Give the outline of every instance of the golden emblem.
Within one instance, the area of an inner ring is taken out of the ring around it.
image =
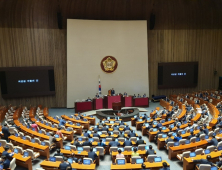
[[[116,63],[116,61],[112,60],[109,56],[104,62],[103,60],[103,64],[105,71],[113,71],[115,67]]]
[[[115,71],[118,65],[117,61],[114,57],[110,56],[107,56],[103,58],[100,65],[101,65],[102,70],[107,73],[111,73]]]

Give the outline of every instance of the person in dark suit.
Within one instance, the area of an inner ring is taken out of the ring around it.
[[[112,97],[114,94],[115,96],[115,91],[112,87],[111,92]]]
[[[165,142],[167,144],[169,142],[173,142],[174,140],[170,137],[172,137],[172,133],[171,135],[169,132],[168,137]]]
[[[107,131],[108,133],[108,129],[104,123],[103,126],[102,131]]]
[[[56,156],[62,156],[64,158],[63,152],[62,154],[60,151],[60,149],[57,149],[57,153],[54,154],[54,158]]]
[[[8,169],[10,165],[10,160],[5,157],[7,156],[1,156],[1,160],[0,164],[4,165],[3,166],[3,169]]]
[[[99,131],[99,126],[98,125],[94,127],[93,130],[94,131]]]
[[[99,94],[97,92],[95,96],[97,98],[99,98]]]
[[[143,96],[145,99],[146,95],[145,92]]]
[[[149,155],[151,155],[155,154],[155,150],[154,152],[152,145],[149,145],[149,148],[146,152],[147,157]]]
[[[152,122],[150,122],[148,127],[146,127],[147,130],[151,130],[149,129],[153,128]]]
[[[161,128],[157,129],[159,130],[156,135],[154,140],[157,142],[158,136],[159,134],[163,134],[162,129]]]
[[[90,138],[90,134],[86,131],[88,130],[85,130],[84,136]]]
[[[130,129],[129,125],[125,125],[127,126],[124,128],[124,131],[129,130],[130,130]]]
[[[97,145],[103,147],[107,146],[106,145],[106,144],[102,142],[102,139],[100,139],[100,143],[99,141]]]
[[[133,98],[136,98],[136,95],[134,93]]]
[[[11,135],[9,131],[9,128],[8,128],[6,123],[5,123],[3,128],[2,129],[3,136],[6,141],[9,142],[8,136],[9,137]]]
[[[163,168],[158,169],[160,170],[170,170],[170,167],[167,167],[167,163],[165,162],[162,163],[163,167]]]
[[[189,140],[193,137],[195,137],[193,130],[191,133],[190,131],[190,134],[187,138],[187,140]]]
[[[197,166],[199,167],[200,164],[207,164],[212,166],[215,165],[211,162],[210,158],[211,160],[211,156],[209,155],[208,154],[206,158],[208,159],[203,159],[195,160],[191,159],[194,163],[198,163]]]
[[[132,142],[128,139],[130,138],[126,138],[126,139],[123,144],[124,148],[126,146],[132,146]]]
[[[222,166],[222,157],[219,157],[219,162],[216,162],[216,164],[219,168],[220,167]],[[222,156],[222,155],[221,154],[221,156]]]
[[[117,136],[123,138],[125,137],[123,131],[120,131],[120,134]]]
[[[139,140],[137,140],[136,145],[145,144],[145,143],[141,136],[139,136]]]
[[[159,121],[158,124],[155,126],[158,128],[162,127],[162,125]]]
[[[120,146],[120,143],[115,141],[115,138],[112,138],[112,141],[109,142],[109,146],[112,147],[116,147]]]
[[[89,96],[88,99],[85,101],[92,101]]]
[[[217,146],[218,142],[216,138],[215,139],[215,135],[211,136],[213,137],[209,142],[208,140],[208,144],[212,145]]]
[[[88,158],[91,158],[94,162],[97,157],[98,157],[96,153],[94,152],[92,146],[90,149],[90,152],[88,152]]]
[[[137,98],[141,98],[141,96],[142,95],[138,94]]]
[[[12,122],[11,127],[14,127],[18,130],[20,130],[20,126],[15,125],[14,122]]]
[[[127,93],[125,91],[123,95],[126,96],[127,96]]]
[[[8,152],[9,148],[10,147],[6,145],[4,148],[4,151],[2,152],[2,156],[5,156],[7,159],[11,160],[13,155]]]
[[[92,143],[89,141],[88,136],[85,141],[85,143],[84,141],[82,146],[92,146]]]
[[[94,131],[93,136],[94,137],[99,137],[100,139],[100,135],[96,132],[98,131]]]
[[[208,128],[207,130],[207,125],[205,124],[202,126],[204,127],[203,132],[207,135],[209,132]]]
[[[122,120],[119,125],[125,125],[123,121],[124,120]]]
[[[77,137],[76,137],[73,144],[74,145],[77,147],[82,146],[79,142]]]
[[[119,129],[116,124],[115,126],[114,124],[113,130],[118,131]]]
[[[132,129],[129,135],[131,137],[136,137],[136,135],[133,131]]]
[[[59,169],[61,170],[65,170],[68,168],[66,167],[71,167],[71,164],[66,160],[68,160],[65,156],[63,160],[65,161],[61,163],[60,162]]]

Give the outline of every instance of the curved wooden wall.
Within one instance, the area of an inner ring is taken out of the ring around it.
[[[0,5],[0,67],[29,66],[42,66],[51,65],[55,67],[56,96],[27,98],[19,99],[5,100],[0,97],[0,105],[7,105],[11,103],[14,105],[24,104],[22,105],[38,105],[39,103],[49,107],[66,107],[66,91],[67,81],[66,72],[67,68],[66,59],[66,18],[78,19],[123,20],[147,20],[149,29],[149,20],[152,9],[156,17],[156,22],[154,30],[148,30],[148,51],[150,92],[150,96],[153,94],[158,95],[190,92],[202,89],[218,88],[218,76],[222,74],[222,67],[220,66],[222,62],[222,24],[221,20],[222,16],[222,0],[204,0],[200,1],[186,0],[92,0],[1,0]],[[174,89],[158,90],[157,85],[157,66],[158,62],[181,62],[184,61],[199,61],[199,79],[197,88],[187,89]],[[62,12],[63,20],[63,29],[58,29],[57,16],[58,11]],[[214,76],[213,71],[218,70],[218,75]]]

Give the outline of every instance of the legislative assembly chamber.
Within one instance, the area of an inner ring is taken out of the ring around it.
[[[0,0],[0,157],[0,170],[222,170],[222,15],[222,0]]]

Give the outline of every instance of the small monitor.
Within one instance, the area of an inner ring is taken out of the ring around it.
[[[179,146],[179,142],[174,142],[174,146]]]
[[[193,132],[194,130],[195,129],[190,129],[190,132]]]
[[[42,132],[42,130],[40,130],[37,132],[41,134]]]
[[[100,135],[102,135],[102,132],[96,132]]]
[[[35,139],[31,139],[31,142],[34,143],[35,143]]]
[[[149,148],[149,146],[145,146],[145,150],[148,150]]]
[[[162,130],[166,130],[166,127],[164,126],[163,125]]]
[[[50,124],[47,123],[44,125],[48,126]]]
[[[167,138],[167,135],[166,134],[162,134],[162,138]]]
[[[134,118],[138,117],[136,116],[135,114]]]
[[[168,117],[168,121],[171,121],[170,117],[169,119]]]
[[[140,116],[144,117],[144,114],[143,114]]]
[[[107,128],[109,128],[108,124],[106,127]]]
[[[137,137],[137,140],[139,140],[139,137]]]
[[[118,148],[118,150],[122,150],[120,151],[124,152],[124,148],[120,148],[122,147]]]
[[[18,149],[15,148],[13,152],[17,154],[18,154]]]
[[[18,133],[15,133],[15,136],[18,137]]]
[[[186,144],[190,144],[190,140],[186,140],[185,143]]]
[[[216,133],[214,131],[213,136],[216,136]]]
[[[84,141],[83,140],[81,137],[77,139],[80,141]]]
[[[102,121],[103,125],[105,122],[106,121]]]
[[[151,118],[147,118],[148,122],[150,119]]]
[[[69,118],[74,118],[71,116],[69,116]]]
[[[24,152],[23,155],[24,157],[28,157],[29,155],[29,153],[28,152]]]
[[[65,150],[71,150],[71,147],[69,146],[65,146]]]
[[[211,170],[217,170],[219,169],[215,166],[211,166]]]
[[[110,124],[113,124],[114,122],[115,121],[110,121]]]
[[[56,133],[55,138],[59,138],[59,134],[58,136]]]
[[[40,122],[43,123],[43,121]]]
[[[94,139],[93,138],[89,138],[89,142],[94,142]]]
[[[77,147],[77,151],[83,151],[83,147]]]
[[[41,144],[43,146],[45,146],[45,142],[42,141]]]
[[[93,127],[96,128],[97,128],[97,126],[97,125]]]
[[[191,152],[190,155],[190,157],[196,157],[196,153],[195,152]]]
[[[77,126],[80,126],[80,123],[76,123]]]
[[[163,123],[166,121],[164,120],[160,121]]]
[[[58,120],[56,119],[58,118],[54,117],[55,120]]]
[[[35,131],[35,128],[32,128],[33,131]]]
[[[89,134],[93,133],[89,130],[86,132]]]
[[[89,117],[93,118],[93,116],[91,114]]]
[[[135,133],[135,130],[133,130],[133,133]]]
[[[160,157],[155,157],[154,160],[154,162],[162,162],[162,158]]]
[[[187,131],[182,131],[181,134],[185,134],[186,132]]]
[[[88,120],[87,119],[83,119],[83,121],[87,122]]]
[[[73,125],[73,122],[69,122],[70,125]]]
[[[147,123],[143,124],[147,127],[149,126],[149,123]]]
[[[91,163],[90,160],[86,159],[84,159],[83,162],[83,164],[88,165],[92,164]]]
[[[200,130],[200,127],[198,125],[197,130]]]
[[[125,165],[125,159],[117,159],[116,162],[117,160],[117,165]]]
[[[113,135],[113,132],[110,132],[111,135]]]
[[[22,139],[25,140],[26,140],[26,137],[24,135]]]
[[[69,128],[67,128],[67,131],[70,132],[72,130]]]
[[[56,162],[56,157],[51,157],[50,156],[49,161],[54,162]]]
[[[45,134],[48,136],[50,136],[50,133],[48,132]]]
[[[144,120],[140,119],[137,121],[141,122]]]
[[[87,114],[83,114],[84,118],[86,115]]]
[[[176,124],[179,126],[181,126],[181,123]]]
[[[136,159],[136,164],[140,164],[144,163],[143,158],[138,158],[140,159]]]
[[[107,117],[107,120],[111,119],[109,118],[111,117]]]
[[[222,150],[222,146],[220,146],[216,149],[219,151],[221,151]]]
[[[176,136],[177,134],[176,133],[172,133],[172,136]]]
[[[97,152],[97,149],[95,148],[93,148],[93,152]]]
[[[185,124],[187,124],[187,121],[182,122]]]
[[[157,128],[153,128],[153,132],[156,132],[157,130]]]
[[[3,170],[3,165],[0,164],[0,170]]]
[[[170,125],[171,128],[174,128],[174,125]]]
[[[155,125],[157,125],[157,122],[152,123]]]
[[[106,139],[104,138],[102,138],[102,142],[106,142]]]
[[[205,139],[209,139],[209,136],[207,135],[205,135]]]
[[[209,154],[210,152],[209,148],[208,150],[207,148],[204,152],[205,154]]]
[[[222,133],[222,129],[218,131],[220,132],[219,133],[221,134]]]
[[[68,158],[68,161],[71,165],[73,163],[73,159],[72,158]]]
[[[116,142],[118,142],[118,139],[115,139]]]

